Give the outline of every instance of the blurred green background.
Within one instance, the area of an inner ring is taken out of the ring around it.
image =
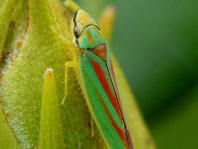
[[[97,19],[105,6],[109,4],[115,5],[117,10],[116,18],[113,33],[111,47],[125,74],[134,93],[142,113],[146,121],[159,149],[198,149],[198,61],[198,0],[149,0],[90,0],[75,0],[79,5],[96,19]]]

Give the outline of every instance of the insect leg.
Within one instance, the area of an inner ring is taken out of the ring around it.
[[[68,75],[68,68],[70,67],[74,67],[74,65],[73,61],[69,61],[65,63],[65,94],[63,99],[61,103],[61,105],[63,105],[67,96],[67,89]]]

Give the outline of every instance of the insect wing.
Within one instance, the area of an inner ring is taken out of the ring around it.
[[[108,145],[112,148],[122,149],[127,148],[128,145],[127,140],[125,133],[125,129],[119,103],[115,92],[114,86],[111,75],[109,71],[107,63],[103,61],[95,55],[92,53],[86,50],[84,54],[79,54],[79,59],[78,57],[80,71],[80,75],[81,75],[87,103],[95,121],[103,136]]]

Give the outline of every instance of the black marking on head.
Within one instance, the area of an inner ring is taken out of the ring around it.
[[[74,25],[73,32],[76,38],[78,38],[81,33],[79,32],[79,28],[77,26],[76,18],[78,14],[78,11],[81,9],[79,9],[74,13],[73,20]]]
[[[74,26],[73,31],[76,38],[78,38],[80,35],[81,34],[78,27],[76,26]]]
[[[93,26],[96,27],[100,32],[100,29],[97,25],[89,24],[85,27],[85,28],[89,26]]]
[[[80,9],[79,9],[74,13],[73,20],[75,27],[76,25],[76,19],[78,12]]]
[[[79,43],[77,39],[75,41],[78,46],[79,44]]]
[[[78,14],[78,11],[82,9],[79,9],[74,13],[73,20],[74,25],[73,32],[77,40],[78,38],[81,34],[81,33],[86,27],[90,26],[94,26],[95,27],[100,31],[100,28],[96,25],[94,24],[96,23],[90,24],[89,24],[86,26],[81,30],[79,29],[77,23],[78,23],[82,23],[80,24],[83,25],[83,22],[80,21],[78,22],[77,21],[76,19]],[[90,21],[93,22],[91,21],[95,22],[90,16]],[[79,43],[77,42],[76,42],[77,44]]]

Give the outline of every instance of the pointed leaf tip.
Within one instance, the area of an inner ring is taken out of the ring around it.
[[[62,148],[64,149],[65,148],[63,136],[62,125],[60,119],[60,113],[59,109],[58,98],[56,92],[56,87],[54,78],[53,69],[52,68],[48,68],[45,72],[44,83],[43,88],[42,101],[41,110],[40,129],[39,148],[42,149],[47,148],[51,149]]]
[[[47,68],[47,70],[45,72],[45,76],[43,77],[52,77],[53,73],[53,69],[51,68]]]

